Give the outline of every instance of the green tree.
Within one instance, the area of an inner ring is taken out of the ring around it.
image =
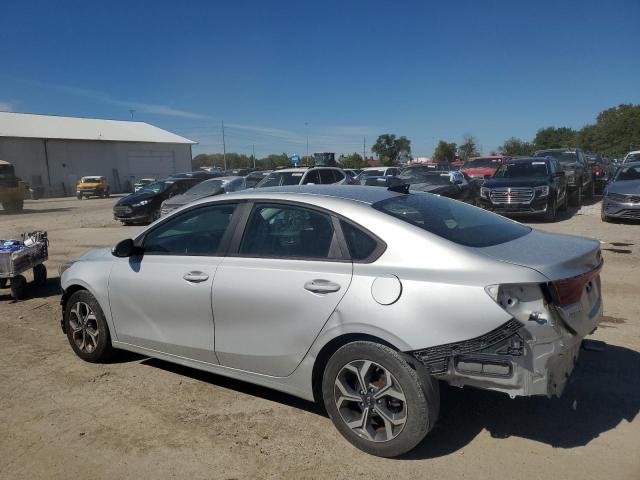
[[[502,146],[498,149],[501,155],[508,156],[524,156],[531,155],[534,150],[533,145],[529,142],[524,141],[515,137],[511,137],[504,142]]]
[[[457,146],[456,143],[449,143],[440,139],[434,151],[433,158],[436,162],[443,163],[447,162],[449,163],[455,160]]]
[[[400,156],[403,155],[411,155],[411,142],[407,137],[403,136],[397,138],[394,134],[384,134],[379,136],[375,144],[371,149],[385,165],[393,165],[397,163]]]
[[[354,152],[349,155],[341,156],[339,163],[342,168],[352,168],[356,169],[361,168],[365,168],[366,164],[363,158],[360,154]]]
[[[477,140],[472,136],[467,134],[463,138],[463,143],[457,147],[457,153],[461,160],[466,161],[472,157],[478,156],[479,152],[477,146]]]
[[[568,127],[561,127],[557,128],[552,126],[544,128],[538,130],[533,141],[534,150],[557,148],[567,148],[576,146],[576,131]]]

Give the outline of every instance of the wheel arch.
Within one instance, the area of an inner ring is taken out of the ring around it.
[[[67,287],[63,292],[60,303],[62,310],[62,316],[60,322],[62,331],[66,334],[66,331],[64,323],[64,314],[69,298],[76,292],[81,290],[85,290],[90,292],[90,290],[84,286],[79,284],[72,284]]]
[[[314,401],[319,405],[322,405],[322,379],[327,362],[335,352],[345,345],[357,341],[367,341],[384,345],[392,349],[397,352],[402,353],[401,349],[381,337],[365,333],[344,333],[328,341],[320,350],[316,356],[313,366],[311,378]],[[416,365],[412,362],[408,361],[411,367],[416,369]]]

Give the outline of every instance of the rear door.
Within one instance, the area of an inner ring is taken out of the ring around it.
[[[352,265],[340,248],[336,233],[337,220],[324,211],[303,205],[283,203],[256,203],[252,208],[243,232],[238,232],[234,241],[233,253],[226,257],[218,269],[213,287],[213,306],[216,334],[216,354],[221,364],[229,367],[276,376],[286,376],[292,373],[298,365],[348,289],[352,275]]]

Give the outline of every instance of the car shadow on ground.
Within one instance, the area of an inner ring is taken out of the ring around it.
[[[556,448],[570,449],[586,445],[601,434],[616,427],[623,420],[630,422],[635,418],[640,408],[640,353],[626,348],[598,342],[584,343],[599,351],[582,349],[578,364],[561,398],[532,397],[511,399],[503,394],[444,386],[441,390],[441,404],[440,419],[435,428],[417,448],[400,458],[417,460],[433,458],[447,455],[465,447],[483,430],[487,430],[493,438],[521,437],[544,443]]]
[[[31,299],[40,298],[44,299],[61,294],[60,280],[58,276],[48,278],[45,284],[37,286],[31,281],[28,282],[25,292],[24,297],[17,301],[22,301]],[[13,301],[10,289],[10,281],[9,279],[5,289],[0,290],[0,301],[8,300]]]
[[[61,212],[65,212],[70,210],[70,208],[60,208],[38,209],[30,209],[26,208],[19,212],[12,212],[10,213],[4,210],[0,210],[0,215],[7,216],[18,216],[24,214],[52,213]]]
[[[558,210],[556,220],[553,222],[547,222],[541,217],[536,216],[526,217],[515,217],[513,219],[530,224],[543,224],[554,223],[571,219],[575,215],[579,214],[580,208],[585,207],[589,207],[599,203],[603,198],[599,195],[595,195],[590,198],[584,198],[581,207],[568,206],[565,211]]]
[[[510,399],[508,395],[469,388],[460,389],[441,384],[441,403],[440,418],[434,430],[412,451],[398,458],[402,460],[418,460],[445,456],[462,449],[485,429],[492,437],[502,439],[516,436],[548,444],[553,447],[569,449],[584,446],[604,432],[613,429],[623,420],[631,423],[640,410],[640,353],[626,348],[588,340],[588,349],[582,349],[578,364],[561,398],[534,397]],[[322,406],[264,387],[156,359],[142,359],[142,364],[174,373],[214,385],[307,411],[322,416],[327,416]],[[144,357],[133,355],[123,361],[134,361]]]
[[[148,358],[140,363],[174,373],[241,393],[261,398],[320,415],[326,416],[323,408],[316,404],[288,394],[242,381],[219,375],[194,369],[176,364],[153,358]]]

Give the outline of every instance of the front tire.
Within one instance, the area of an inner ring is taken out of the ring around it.
[[[557,200],[556,200],[551,199],[548,204],[546,212],[544,213],[543,218],[545,222],[552,222],[556,220],[557,214]]]
[[[11,278],[10,288],[13,299],[17,301],[24,298],[26,293],[27,286],[27,282],[26,278],[22,275],[18,275]]]
[[[438,416],[440,400],[437,380],[425,374],[419,374],[404,360],[400,354],[387,346],[367,341],[356,341],[340,348],[329,360],[324,371],[322,388],[324,405],[337,430],[353,445],[370,454],[383,457],[395,457],[411,450],[421,441],[434,426]]]
[[[570,199],[570,203],[572,206],[579,207],[582,205],[583,197],[582,186],[580,185],[572,192],[571,193]]]
[[[112,356],[114,350],[111,344],[110,334],[103,311],[94,296],[86,290],[79,290],[71,295],[66,305],[64,313],[64,325],[68,340],[76,355],[87,362],[94,363],[104,362]]]

